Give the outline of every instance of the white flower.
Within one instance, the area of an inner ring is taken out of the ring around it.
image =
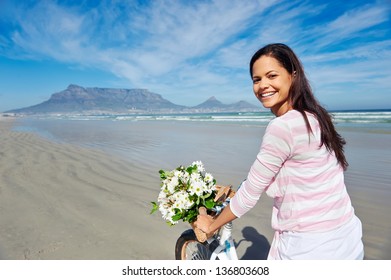
[[[205,171],[203,163],[200,161],[196,161],[192,163],[192,165],[196,165],[197,167],[198,172],[203,172]]]
[[[162,203],[166,203],[168,201],[166,192],[162,191],[161,191],[158,196],[158,202],[162,204]]]
[[[201,181],[202,179],[201,175],[198,173],[192,173],[190,176],[190,183],[198,181]]]
[[[203,181],[192,181],[192,182],[189,189],[190,194],[197,194],[195,195],[199,196],[203,195],[205,188],[206,185],[205,184]]]
[[[179,182],[178,177],[174,177],[176,176],[172,177],[170,181],[167,184],[167,189],[171,195],[172,194],[175,192],[175,187],[178,186]]]
[[[161,190],[164,191],[162,190],[167,190],[167,184],[169,183],[169,179],[165,179],[162,181],[162,185]]]
[[[169,207],[167,207],[167,204],[160,204],[159,207],[159,211],[161,212],[163,219],[167,219],[167,218],[169,214]]]
[[[180,178],[182,182],[187,182],[189,180],[190,176],[187,172],[182,172],[179,178]]]
[[[167,220],[172,224],[176,224],[179,222],[177,221],[173,221],[172,218],[175,214],[174,208],[172,207],[168,207],[170,208],[165,209],[165,214],[163,214],[163,218],[166,220]]]
[[[185,191],[181,191],[174,194],[174,200],[175,198],[174,206],[172,207],[182,210],[186,210],[190,208],[193,204],[193,203],[189,198],[189,194]]]
[[[212,175],[213,174],[207,173],[205,173],[204,180],[206,183],[210,183],[213,182],[213,178],[214,179]]]

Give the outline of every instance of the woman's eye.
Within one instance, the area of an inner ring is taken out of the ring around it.
[[[277,74],[272,74],[268,75],[269,80],[270,79],[274,79],[273,78],[277,77]]]
[[[260,79],[253,79],[253,84],[256,84],[260,82]]]

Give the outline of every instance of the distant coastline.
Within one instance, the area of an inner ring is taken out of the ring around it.
[[[148,115],[177,114],[199,114],[240,113],[267,113],[260,103],[256,105],[242,100],[230,104],[226,104],[218,100],[213,96],[198,105],[192,106],[187,106],[176,104],[164,98],[159,94],[151,92],[146,89],[128,89],[106,88],[89,87],[85,88],[71,83],[67,88],[59,92],[53,93],[49,99],[41,103],[27,107],[9,110],[2,113],[3,116],[53,116],[64,115],[73,116],[77,115],[90,116]],[[331,109],[328,111],[332,113],[339,112],[351,112],[355,113],[362,112],[386,112],[391,111],[391,109]]]
[[[228,112],[247,111],[254,111],[258,110],[258,106],[242,100],[229,104],[225,104],[218,100],[213,96],[202,103],[191,107],[176,104],[164,98],[159,94],[151,92],[146,89],[128,89],[106,88],[85,88],[77,85],[71,84],[64,90],[52,94],[48,100],[38,104],[23,108],[15,109],[4,112],[24,115],[47,114],[127,114],[180,113]]]

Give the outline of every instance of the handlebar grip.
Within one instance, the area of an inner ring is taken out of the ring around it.
[[[200,207],[198,210],[200,215],[207,215],[207,211],[205,207]]]

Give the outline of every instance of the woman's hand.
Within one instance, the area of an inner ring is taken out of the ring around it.
[[[194,224],[194,225],[202,231],[206,233],[206,234],[210,234],[212,231],[210,230],[210,226],[213,222],[214,220],[212,216],[208,215],[207,216],[206,208],[204,207],[200,207],[199,210],[199,216],[198,214],[197,219]]]
[[[204,232],[208,235],[211,234],[227,223],[237,218],[232,212],[229,205],[228,206],[224,208],[222,212],[216,217],[215,218],[211,216],[206,214],[206,208],[202,207],[200,207],[199,212],[200,213],[197,217],[197,219],[194,223],[194,227],[195,226]]]

